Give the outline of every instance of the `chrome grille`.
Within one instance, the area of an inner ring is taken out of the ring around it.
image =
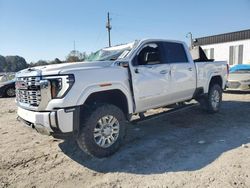
[[[41,101],[40,81],[40,77],[20,77],[22,78],[17,78],[16,83],[16,91],[17,101],[20,103],[22,103],[30,105],[36,107],[38,107]]]

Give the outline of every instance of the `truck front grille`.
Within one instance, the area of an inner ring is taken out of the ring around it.
[[[27,104],[36,107],[38,107],[41,101],[40,81],[40,77],[20,77],[22,78],[17,78],[16,83],[16,90],[17,102]]]

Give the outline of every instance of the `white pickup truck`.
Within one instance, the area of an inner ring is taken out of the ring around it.
[[[124,138],[126,122],[131,120],[132,115],[142,113],[150,109],[167,106],[173,104],[187,101],[194,99],[198,101],[204,109],[211,113],[218,112],[219,110],[222,98],[222,91],[225,87],[228,71],[226,62],[213,62],[209,61],[203,62],[198,53],[196,60],[198,62],[194,62],[188,48],[185,43],[179,41],[146,39],[122,45],[102,49],[93,54],[86,62],[76,63],[69,63],[29,68],[21,71],[16,74],[16,100],[18,108],[18,116],[29,126],[41,133],[54,136],[63,135],[71,135],[76,139],[80,148],[89,154],[96,157],[105,157],[110,155],[117,151]]]

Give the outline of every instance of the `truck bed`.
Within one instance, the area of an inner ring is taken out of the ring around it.
[[[212,61],[214,62],[208,61],[204,61],[206,62],[195,62],[196,69],[197,73],[197,88],[207,86],[204,88],[205,94],[208,90],[208,84],[207,84],[209,79],[207,79],[217,74],[224,75],[225,75],[225,78],[222,80],[225,81],[227,80],[226,75],[227,77],[227,63],[224,61]],[[222,73],[224,74],[221,74]],[[223,84],[224,86],[224,83]]]

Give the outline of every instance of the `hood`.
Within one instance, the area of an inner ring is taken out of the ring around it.
[[[230,73],[228,79],[230,81],[238,81],[249,80],[250,78],[250,72],[248,73]]]
[[[78,70],[88,69],[92,69],[103,68],[111,66],[114,62],[115,61],[98,61],[94,62],[79,62],[65,63],[49,65],[39,66],[26,69],[23,70],[18,72],[16,75],[17,77],[21,77],[24,73],[25,75],[26,76],[32,76],[51,75],[62,74],[66,72],[72,72]]]

